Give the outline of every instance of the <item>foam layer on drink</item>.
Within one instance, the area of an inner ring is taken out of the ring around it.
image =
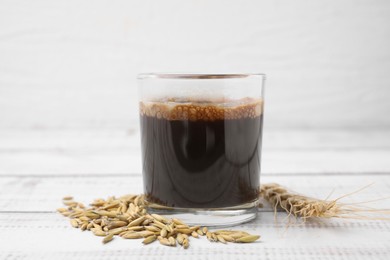
[[[152,101],[144,101],[140,102],[140,112],[141,116],[156,117],[160,119],[175,120],[189,120],[193,121],[200,120],[208,121],[247,118],[252,118],[259,117],[263,111],[263,100],[260,99],[246,98],[238,100],[209,101],[205,100],[182,100],[171,98],[166,100]]]

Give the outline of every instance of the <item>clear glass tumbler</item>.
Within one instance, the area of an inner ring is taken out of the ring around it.
[[[239,224],[256,218],[259,195],[263,114],[263,94],[265,74],[140,74],[138,78],[140,99],[140,117],[144,190],[150,211],[182,219],[189,224],[197,224],[207,226],[223,226]]]

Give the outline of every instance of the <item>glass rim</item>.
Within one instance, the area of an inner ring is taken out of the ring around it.
[[[140,73],[142,74],[138,74],[137,79],[229,79],[242,78],[257,77],[261,77],[265,78],[266,75],[263,73],[208,73]]]

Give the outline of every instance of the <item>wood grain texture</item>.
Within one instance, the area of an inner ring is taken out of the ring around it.
[[[106,245],[102,245],[100,237],[72,228],[67,219],[54,212],[56,208],[61,207],[61,198],[66,195],[72,195],[79,201],[87,203],[95,198],[142,192],[142,179],[140,168],[139,136],[135,130],[82,128],[36,129],[27,128],[23,129],[0,129],[0,238],[0,259],[103,259],[107,260],[135,258],[163,260],[180,258],[191,259],[282,259],[387,259],[390,252],[390,221],[329,220],[290,226],[286,231],[286,224],[282,221],[286,214],[279,212],[279,222],[275,223],[273,210],[266,204],[255,221],[241,225],[236,228],[262,235],[261,242],[245,245],[210,243],[204,239],[199,240],[193,239],[189,250],[164,247],[157,244],[145,246],[139,241],[117,239]],[[348,198],[343,202],[356,202],[388,197],[390,190],[390,164],[390,140],[388,131],[379,129],[374,131],[352,131],[332,129],[312,131],[292,129],[265,131],[263,164],[265,169],[260,181],[264,183],[277,182],[306,195],[325,199],[333,190],[332,199],[370,184],[374,185]],[[388,200],[380,200],[369,205],[373,207],[388,209]]]
[[[97,198],[106,198],[112,195],[119,196],[127,194],[139,194],[143,192],[142,176],[138,175],[117,175],[111,176],[108,174],[105,176],[74,176],[29,176],[0,177],[0,189],[2,192],[0,199],[0,212],[54,212],[57,208],[62,207],[61,199],[65,196],[69,195],[74,196],[77,201],[87,204]],[[389,196],[390,192],[390,173],[383,175],[346,175],[342,174],[334,175],[286,175],[288,176],[267,175],[261,177],[261,183],[270,183],[275,182],[306,195],[322,199],[325,198],[333,191],[332,198],[336,198],[371,184],[372,186],[359,193],[344,200],[346,202],[354,202],[365,201],[384,198]],[[388,208],[389,200],[381,200],[370,205],[379,208]],[[272,212],[271,208],[267,205],[262,211],[267,211]]]
[[[286,230],[284,224],[275,224],[272,212],[260,212],[257,220],[240,226],[239,229],[262,235],[261,241],[253,244],[230,244],[226,245],[208,242],[204,237],[200,239],[191,239],[189,250],[161,246],[157,243],[145,246],[138,240],[131,240],[117,239],[106,245],[101,244],[102,237],[94,237],[91,233],[72,228],[66,219],[58,214],[27,213],[0,213],[0,241],[3,246],[0,252],[0,258],[5,259],[92,259],[96,260],[105,259],[127,259],[131,257],[146,259],[175,259],[179,257],[187,259],[287,259],[370,259],[387,259],[390,252],[389,243],[389,222],[371,221],[345,221],[335,220],[324,222],[315,222],[302,226],[291,226]]]
[[[390,127],[389,78],[390,58],[390,3],[385,0],[363,1],[345,0],[334,2],[301,0],[291,1],[185,1],[171,0],[162,2],[140,1],[74,1],[55,2],[46,0],[32,1],[0,1],[0,127],[50,128],[83,127],[114,127],[129,128],[138,123],[136,86],[135,75],[140,72],[158,71],[225,72],[258,71],[268,74],[266,89],[266,125],[273,127],[348,127],[359,128]]]
[[[26,129],[12,130],[0,130],[0,175],[28,175],[32,174],[41,175],[76,174],[140,174],[142,170],[139,132],[134,131],[128,131],[120,129],[68,129],[46,130],[39,129],[33,130]],[[317,131],[309,131],[292,129],[276,130],[271,129],[264,132],[264,147],[262,157],[262,172],[267,174],[284,173],[288,174],[303,173],[325,173],[354,172],[367,173],[390,172],[390,132],[385,130],[365,131],[329,130]]]

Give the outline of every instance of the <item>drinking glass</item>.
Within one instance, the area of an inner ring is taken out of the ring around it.
[[[238,224],[251,220],[256,217],[259,195],[263,114],[264,99],[263,95],[265,74],[176,74],[172,73],[160,74],[151,73],[138,75],[140,101],[139,105],[142,153],[143,184],[149,211],[181,219],[187,223],[208,226],[224,226]]]

